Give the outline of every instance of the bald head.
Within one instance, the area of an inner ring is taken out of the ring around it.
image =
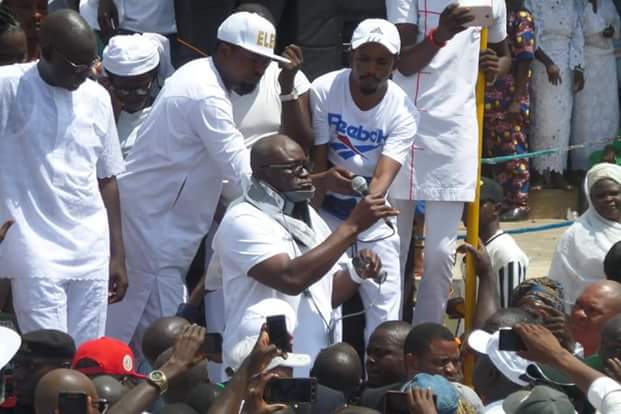
[[[271,164],[281,163],[293,152],[301,151],[303,153],[302,148],[292,139],[285,135],[278,134],[263,138],[254,144],[251,150],[251,166],[253,171],[253,175],[259,176],[261,172],[261,168],[266,165]]]
[[[94,386],[88,377],[78,371],[66,369],[56,369],[43,376],[37,385],[35,393],[35,410],[36,414],[54,414],[54,410],[58,407],[58,398],[60,393],[84,393],[88,396],[90,396],[92,401],[96,400],[98,397]]]
[[[102,399],[106,399],[110,405],[113,405],[121,399],[123,395],[127,390],[120,381],[115,378],[111,376],[105,375],[101,375],[91,379],[92,382],[95,387],[98,397]]]
[[[584,346],[585,356],[589,356],[596,352],[600,345],[602,331],[606,322],[621,313],[621,284],[608,280],[602,280],[591,284],[587,286],[577,299],[572,311],[570,322],[571,329],[575,339]]]
[[[383,340],[395,343],[399,345],[399,346],[403,346],[408,335],[412,328],[412,325],[406,322],[402,321],[387,321],[377,326],[375,330],[371,335],[382,335]]]
[[[59,49],[67,54],[74,50],[74,53],[80,52],[88,52],[96,50],[96,39],[94,33],[88,24],[80,14],[70,9],[63,9],[48,15],[41,25],[40,44],[42,48],[54,47]]]
[[[153,367],[158,356],[168,348],[172,347],[177,337],[181,332],[184,327],[190,324],[186,319],[177,316],[161,318],[152,323],[147,329],[144,334],[142,344],[142,352]]]
[[[346,343],[338,343],[322,350],[317,356],[311,372],[311,377],[316,377],[320,384],[342,392],[347,399],[349,395],[356,391],[361,382],[362,374],[362,363],[355,349],[350,345]]]

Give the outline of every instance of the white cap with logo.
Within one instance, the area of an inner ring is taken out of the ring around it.
[[[359,24],[354,31],[352,36],[351,47],[354,50],[366,43],[378,43],[384,46],[392,54],[399,54],[401,42],[398,30],[394,24],[382,19],[366,19]]]
[[[219,27],[217,33],[217,38],[222,41],[235,45],[252,52],[284,63],[290,63],[289,60],[274,53],[274,49],[276,42],[276,31],[272,23],[266,19],[255,13],[245,12],[236,12],[229,16]]]

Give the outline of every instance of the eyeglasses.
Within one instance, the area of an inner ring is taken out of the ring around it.
[[[55,52],[62,57],[65,62],[71,67],[76,74],[80,74],[88,72],[92,70],[96,66],[99,61],[99,57],[96,57],[91,63],[87,64],[76,64],[65,55],[56,48],[54,48]]]
[[[147,86],[138,88],[123,88],[115,86],[112,82],[110,85],[110,87],[115,93],[118,97],[126,97],[132,95],[143,97],[149,95],[151,92],[151,88],[153,84],[153,79],[151,79]]]
[[[100,414],[105,414],[108,410],[110,405],[107,399],[98,399],[93,401],[93,407],[97,409]]]
[[[312,171],[314,166],[313,163],[307,160],[299,162],[276,164],[268,164],[261,167],[262,168],[266,168],[279,169],[295,175],[301,175],[303,171],[309,172]]]

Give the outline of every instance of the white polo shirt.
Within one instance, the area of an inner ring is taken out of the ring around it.
[[[370,180],[381,156],[386,156],[402,164],[407,160],[417,129],[418,112],[410,99],[400,87],[390,80],[384,97],[379,103],[369,110],[361,110],[355,103],[351,94],[349,80],[352,69],[343,69],[323,75],[312,83],[311,100],[315,145],[328,144],[328,159],[332,164],[345,168],[354,174],[363,176]],[[349,214],[357,202],[357,197],[329,192],[322,208],[339,218],[345,219]]]
[[[81,280],[104,277],[109,261],[109,236],[107,214],[98,188],[98,179],[115,176],[125,170],[109,95],[104,88],[88,79],[75,92],[49,85],[40,76],[35,62],[17,65],[0,67],[0,223],[10,218],[17,222],[9,231],[0,251],[0,278],[40,277],[64,280]]]
[[[322,278],[308,289],[313,300],[303,294],[291,296],[269,287],[248,276],[248,271],[256,265],[274,256],[285,253],[294,258],[303,254],[290,233],[280,224],[263,212],[247,202],[242,202],[231,207],[225,215],[213,240],[213,248],[219,258],[223,273],[223,289],[225,309],[225,330],[223,336],[223,348],[231,347],[241,340],[237,331],[243,316],[248,308],[262,300],[270,297],[282,299],[290,304],[297,314],[297,324],[293,331],[293,352],[310,354],[312,361],[320,350],[329,345],[329,331],[326,325],[330,320],[332,309],[331,303],[333,284],[333,275],[342,268],[337,264]],[[321,241],[325,240],[331,233],[328,226],[311,207],[310,214],[312,227]],[[296,371],[295,375],[308,376],[309,366],[302,372]],[[348,260],[344,255],[339,262]]]
[[[138,135],[136,142],[127,157],[127,172],[119,177],[124,233],[128,268],[155,275],[164,272],[174,275],[184,275],[198,249],[201,240],[208,231],[220,194],[224,178],[239,184],[243,175],[250,176],[249,152],[245,147],[243,137],[236,127],[228,92],[210,57],[193,61],[183,66],[166,81]]]
[[[413,153],[396,178],[391,191],[391,196],[397,199],[420,200],[473,201],[476,181],[478,137],[475,90],[478,68],[481,27],[467,29],[456,35],[437,53],[429,64],[418,73],[407,77],[396,71],[392,79],[405,90],[421,113],[420,123]],[[417,25],[419,32],[417,42],[421,42],[438,25],[440,13],[454,0],[386,0],[388,19],[394,23],[408,23]],[[489,29],[488,39],[490,43],[499,43],[507,37],[505,0],[492,0],[494,23]]]

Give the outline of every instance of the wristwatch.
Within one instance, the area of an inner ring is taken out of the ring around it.
[[[164,394],[168,388],[168,381],[164,373],[160,370],[154,370],[148,374],[146,379],[149,384],[153,385],[158,388],[160,395]]]
[[[299,96],[297,91],[294,87],[291,92],[292,93],[286,94],[281,94],[280,97],[280,101],[282,102],[286,102],[298,100]]]

